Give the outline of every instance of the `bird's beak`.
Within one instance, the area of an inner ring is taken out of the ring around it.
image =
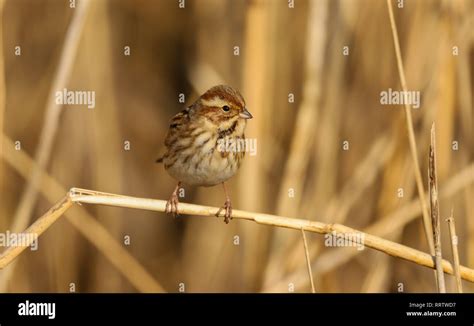
[[[239,115],[241,118],[246,119],[252,119],[253,117],[251,113],[245,108],[244,109]]]

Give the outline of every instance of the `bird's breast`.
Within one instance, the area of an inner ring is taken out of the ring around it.
[[[245,148],[243,146],[245,142],[243,134],[233,134],[219,138],[219,133],[210,131],[201,131],[193,133],[188,137],[177,142],[173,148],[169,148],[169,155],[164,159],[165,167],[170,174],[175,178],[189,185],[202,186],[212,186],[223,182],[234,176],[240,166],[244,153]]]

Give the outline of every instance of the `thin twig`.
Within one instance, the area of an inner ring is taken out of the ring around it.
[[[428,211],[428,207],[424,193],[425,194],[417,152],[417,148],[412,119],[410,104],[405,103],[405,112],[410,148],[411,153],[414,164],[415,179],[419,198],[422,209],[423,223],[428,244],[430,249],[430,253],[434,256],[434,245],[432,237],[432,228]],[[389,15],[395,50],[398,70],[402,88],[405,94],[408,90],[405,77],[403,64],[397,30],[392,7],[390,0],[387,0],[387,3]]]
[[[305,229],[301,229],[302,236],[304,245],[305,254],[308,272],[308,274],[310,281],[312,292],[313,293],[317,292],[315,290],[315,289],[312,271],[311,267],[311,263],[309,254],[307,242],[306,237],[304,230]]]
[[[446,293],[445,281],[442,266],[441,234],[441,231],[439,215],[438,189],[436,165],[436,153],[435,130],[435,125],[433,122],[431,130],[431,141],[429,155],[429,192],[430,198],[431,218],[433,229],[433,235],[435,250],[435,257],[436,275],[438,291],[440,293]]]
[[[331,234],[335,233],[349,241],[353,240],[351,235],[359,233],[363,238],[365,247],[374,249],[395,257],[410,261],[424,267],[435,268],[431,255],[409,247],[339,224],[330,224],[307,220],[238,210],[233,210],[233,218],[251,221],[263,225],[299,230],[322,234]],[[133,197],[76,188],[72,188],[67,195],[70,201],[77,203],[105,205],[107,206],[131,208],[163,212],[165,211],[166,201],[145,198]],[[179,210],[181,215],[195,215],[215,217],[219,207],[204,206],[184,203],[180,203]],[[57,220],[48,216],[56,211],[51,210],[37,221],[27,230],[32,233],[39,231],[43,232]],[[0,255],[0,270],[4,267],[23,251],[27,247],[22,247],[14,251],[8,249]],[[461,265],[460,269],[462,278],[474,283],[474,270]],[[446,273],[453,274],[453,268],[449,261],[443,260],[442,265]],[[224,218],[224,211],[219,216]]]
[[[65,197],[55,204],[55,205],[39,218],[29,227],[22,233],[27,234],[31,234],[37,237],[26,237],[26,241],[25,246],[13,246],[9,247],[4,251],[0,257],[0,270],[7,266],[22,252],[31,245],[35,238],[38,237],[45,231],[60,217],[71,207],[73,203],[70,198],[67,194]]]
[[[453,210],[452,208],[450,217],[446,220],[448,223],[450,236],[451,242],[450,240],[453,257],[454,275],[456,279],[456,284],[458,294],[459,293],[463,293],[461,276],[460,275],[460,263],[458,249],[458,238],[456,234],[454,217],[453,216]]]

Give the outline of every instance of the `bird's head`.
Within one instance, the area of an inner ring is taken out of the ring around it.
[[[208,119],[215,124],[221,126],[225,129],[227,125],[231,126],[238,121],[244,121],[252,118],[252,116],[246,107],[245,101],[240,92],[229,86],[225,85],[219,85],[213,87],[200,96],[196,104],[198,104],[198,110],[200,114]]]

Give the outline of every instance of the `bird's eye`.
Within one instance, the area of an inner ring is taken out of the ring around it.
[[[226,105],[225,105],[222,107],[223,111],[227,112],[230,111],[230,107]]]

